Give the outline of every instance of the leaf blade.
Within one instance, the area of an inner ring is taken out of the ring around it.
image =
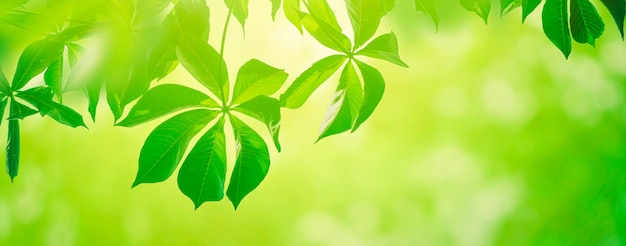
[[[616,0],[600,0],[610,12],[621,35],[622,39],[624,39],[624,23],[626,12],[626,1]]]
[[[260,95],[264,95],[268,96],[273,94],[282,87],[288,76],[288,74],[282,70],[268,65],[256,59],[252,59],[243,65],[238,72],[233,94],[232,103],[236,104],[247,101]]]
[[[359,55],[385,60],[392,63],[403,67],[408,68],[408,65],[401,60],[399,56],[397,39],[395,33],[391,32],[386,34],[381,35],[372,41],[364,48],[357,52],[355,55]]]
[[[280,102],[276,99],[261,95],[239,105],[233,109],[254,118],[265,124],[268,129],[270,134],[272,137],[275,146],[278,152],[281,152],[281,147],[279,137],[281,122]]]
[[[187,35],[182,35],[177,48],[177,55],[181,63],[190,74],[203,85],[224,102],[227,100],[229,90],[228,79],[228,74],[226,65],[223,59],[216,50],[212,48],[209,44],[191,36]]]
[[[281,106],[294,109],[301,107],[314,91],[332,75],[336,72],[346,59],[346,57],[341,55],[332,55],[324,58],[316,62],[309,68],[302,73],[291,85],[286,91],[285,93],[280,96]]]
[[[484,20],[485,24],[489,23],[488,22],[488,19],[489,13],[491,9],[491,0],[461,0],[461,5],[466,9],[470,11],[474,12]]]
[[[564,55],[566,59],[570,56],[572,46],[570,32],[567,19],[568,15],[567,8],[567,0],[546,0],[543,8],[542,15],[543,29],[545,34],[556,47],[559,48]]]
[[[593,46],[595,46],[595,40],[601,36],[604,31],[604,23],[601,18],[596,9],[588,0],[570,0],[570,23],[573,39],[579,43],[588,43]]]
[[[321,128],[320,135],[317,141],[329,136],[344,132],[352,128],[356,119],[363,100],[363,92],[360,81],[354,67],[351,62],[348,62],[345,67],[342,73],[334,96],[329,105]]]
[[[380,0],[346,0],[345,2],[353,29],[354,35],[354,48],[357,49],[373,36],[376,32],[380,24],[381,19],[384,15]]]
[[[378,70],[373,67],[369,65],[359,61],[355,61],[361,73],[363,80],[363,101],[359,110],[358,116],[352,129],[352,132],[356,131],[360,126],[363,123],[370,117],[380,102],[383,96],[385,89],[385,83],[384,79],[382,75]]]
[[[301,22],[307,31],[309,33],[321,44],[331,49],[348,54],[351,53],[352,45],[349,39],[342,33],[330,25],[311,15],[304,13],[300,12]]]

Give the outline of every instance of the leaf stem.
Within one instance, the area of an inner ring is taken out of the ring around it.
[[[235,2],[234,0],[233,0],[230,6],[227,7],[229,7],[229,11],[226,18],[225,22],[221,39],[219,54],[223,61],[224,59],[224,52],[226,39],[227,35],[227,31],[229,26],[230,20],[232,15]],[[227,108],[228,95],[224,95],[224,91],[222,88],[221,93],[221,98],[223,99],[222,106],[223,108]],[[219,69],[220,76],[218,78],[221,80],[223,77],[223,68],[224,70],[223,64],[225,63],[220,62]]]

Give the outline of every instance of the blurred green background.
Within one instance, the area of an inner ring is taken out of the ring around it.
[[[19,176],[12,185],[8,177],[0,178],[0,245],[443,245],[626,245],[626,47],[609,17],[605,34],[593,48],[576,44],[569,61],[542,34],[539,10],[522,25],[520,9],[502,18],[494,10],[487,26],[475,15],[464,10],[455,2],[443,3],[439,31],[425,14],[413,11],[410,1],[398,1],[396,8],[385,20],[379,34],[393,30],[399,38],[401,56],[411,69],[405,69],[374,60],[367,60],[382,70],[388,84],[384,99],[370,120],[356,133],[338,135],[313,144],[336,82],[337,75],[318,90],[304,107],[298,110],[283,110],[282,153],[272,152],[273,164],[263,184],[246,198],[236,213],[229,202],[207,203],[194,212],[192,202],[179,192],[174,177],[166,182],[129,189],[136,173],[139,152],[146,136],[159,121],[129,129],[116,127],[104,101],[100,105],[98,122],[89,124],[89,129],[70,129],[47,118],[29,117],[22,125],[22,159]],[[291,80],[318,59],[332,53],[307,35],[300,36],[280,12],[275,22],[271,22],[269,1],[251,1],[250,18],[244,34],[235,21],[229,30],[225,58],[232,75],[247,59],[256,58],[287,70]],[[21,49],[38,37],[26,31],[2,26],[2,66],[10,79]],[[210,4],[212,29],[210,44],[218,45],[226,12],[222,1],[212,0]],[[180,68],[161,82],[194,85],[193,78]],[[330,1],[346,33],[351,29],[341,1]],[[84,96],[71,92],[68,101],[88,119]],[[601,15],[608,17],[607,11],[600,6]],[[0,128],[5,138],[5,123]],[[233,160],[234,152],[231,148],[229,158]]]

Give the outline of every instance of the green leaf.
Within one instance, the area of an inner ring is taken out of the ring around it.
[[[488,20],[489,13],[491,9],[491,0],[461,0],[461,5],[466,9],[470,11],[474,12],[478,15],[484,20],[485,24],[487,24]]]
[[[52,90],[52,91],[57,97],[60,102],[62,102],[62,98],[63,90],[62,92],[63,69],[63,53],[61,53],[61,56],[53,60],[48,67],[44,74],[44,78],[45,84],[49,86]]]
[[[178,64],[178,60],[176,56],[176,49],[180,33],[180,28],[177,27],[177,21],[172,12],[163,21],[161,30],[158,35],[156,44],[154,46],[150,51],[148,60],[149,76],[150,80],[154,79],[161,80],[175,69]],[[201,39],[206,40],[208,39],[208,23],[207,26],[207,35],[201,34]],[[199,35],[196,33],[192,35]]]
[[[9,120],[18,119],[23,119],[26,117],[33,115],[37,113],[37,111],[25,105],[14,100],[11,100],[10,105],[10,111]]]
[[[333,11],[328,4],[326,0],[308,0],[308,7],[310,14],[316,18],[317,20],[325,23],[339,32],[343,31],[342,30],[338,23]]]
[[[73,25],[65,29],[59,33],[51,37],[55,41],[63,43],[70,43],[78,41],[87,38],[94,30],[94,25],[77,24],[79,25]]]
[[[232,103],[236,104],[247,101],[260,95],[266,95],[268,96],[273,94],[282,87],[288,76],[283,70],[275,68],[255,59],[252,59],[243,65],[240,69],[238,73],[233,94]]]
[[[210,24],[209,20],[210,16],[210,12],[209,8],[204,0],[181,0],[175,7],[175,16],[180,30],[189,35],[194,36],[206,42],[208,38],[210,30]]]
[[[10,119],[9,122],[7,143],[6,152],[6,172],[10,177],[12,183],[14,178],[18,175],[18,171],[20,158],[20,132],[19,121],[16,119]]]
[[[88,110],[93,121],[95,122],[96,118],[96,114],[97,108],[99,102],[102,84],[102,82],[100,81],[94,81],[92,82],[87,84],[86,87],[86,92],[88,99],[89,103],[88,104]]]
[[[243,198],[257,187],[263,180],[268,172],[270,164],[269,152],[266,144],[262,138],[252,129],[243,122],[234,116],[230,117],[235,135],[237,154],[235,166],[231,176],[230,182],[227,191],[227,195],[232,204],[236,210]]]
[[[364,63],[359,61],[355,61],[361,73],[363,80],[364,86],[363,95],[363,99],[361,107],[357,118],[353,128],[352,129],[353,132],[357,130],[361,124],[367,120],[371,115],[381,100],[384,93],[385,87],[385,82],[383,77],[381,73],[376,69]]]
[[[224,120],[222,119],[201,137],[192,149],[184,161],[179,171],[177,180],[179,188],[184,194],[192,200],[196,209],[200,207],[205,201],[219,201],[223,199],[226,173],[226,166],[227,160],[226,156],[224,128]]]
[[[127,117],[116,125],[127,127],[135,126],[181,110],[196,107],[218,108],[219,106],[215,101],[205,94],[196,90],[184,86],[172,84],[164,84],[155,87],[145,93],[138,101],[130,111]]]
[[[53,93],[51,89],[46,87],[35,87],[25,91],[21,91],[16,94],[18,98],[22,99],[37,108],[42,116],[45,115],[50,117],[60,123],[74,128],[80,126],[86,127],[86,126],[81,115],[70,108],[64,105],[52,101]]]
[[[543,28],[544,32],[554,45],[561,50],[566,58],[570,55],[572,46],[570,33],[568,23],[567,0],[546,0],[543,9],[542,16]]]
[[[131,71],[128,73],[123,72],[114,80],[109,80],[106,84],[107,100],[116,120],[118,120],[122,115],[126,106],[131,102],[138,98],[148,90],[151,82],[148,76],[147,67],[145,63],[139,62],[141,63],[135,64],[130,67]]]
[[[225,3],[232,12],[232,13],[236,18],[245,30],[245,22],[248,17],[248,8],[249,0],[224,0]]]
[[[383,11],[386,15],[388,13],[394,8],[395,4],[395,0],[380,0]]]
[[[270,0],[272,4],[272,11],[271,16],[272,14],[272,20],[275,20],[275,17],[279,9],[281,4],[281,0]]]
[[[624,38],[624,23],[626,12],[626,1],[620,0],[600,0],[607,8],[611,14],[615,22],[622,37],[623,40]]]
[[[358,76],[351,62],[348,62],[343,71],[340,78],[339,84],[332,100],[328,107],[325,118],[322,124],[321,132],[318,141],[326,137],[346,131],[352,128],[361,107],[363,96],[363,90]]]
[[[383,12],[380,0],[345,0],[346,6],[353,29],[354,33],[354,48],[356,49],[362,45],[373,36],[376,32],[380,23],[381,19],[385,13]]]
[[[12,89],[15,91],[22,88],[25,85],[34,77],[41,73],[49,66],[53,59],[56,59],[63,50],[63,44],[55,42],[51,42],[45,39],[34,42],[27,47],[20,56],[14,78],[12,84]]]
[[[398,43],[395,35],[392,31],[391,33],[381,35],[372,41],[364,48],[355,54],[384,60],[403,67],[408,68],[408,65],[401,60],[398,53]]]
[[[182,35],[177,48],[177,54],[181,63],[192,76],[224,102],[226,102],[229,93],[228,74],[226,65],[220,54],[207,43],[194,37],[187,35]]]
[[[536,9],[541,2],[541,0],[521,0],[522,2],[522,22],[525,22],[526,18]]]
[[[67,49],[68,57],[70,68],[74,68],[77,63],[79,58],[83,56],[87,51],[85,48],[77,44],[73,43],[67,43],[66,45]]]
[[[352,48],[350,40],[345,35],[328,24],[311,15],[304,13],[300,12],[301,21],[304,26],[309,33],[319,42],[323,45],[334,50],[342,52],[347,54],[350,53]]]
[[[500,8],[501,6],[500,12],[501,16],[505,15],[506,14],[512,10],[522,5],[522,0],[500,0]]]
[[[191,111],[184,112],[169,119],[158,126],[152,131],[146,140],[142,148],[139,159],[139,167],[136,178],[132,186],[134,187],[142,183],[154,183],[164,181],[173,173],[184,154],[191,139],[212,120],[217,116],[219,112],[203,109],[199,109]]]
[[[2,96],[3,97],[11,94],[11,89],[8,81],[5,75],[1,65],[0,66],[0,96]]]
[[[337,70],[345,61],[346,57],[342,55],[334,55],[322,59],[316,62],[308,69],[302,73],[280,97],[281,105],[284,107],[295,109],[301,107],[314,91],[333,74],[337,71]]]
[[[588,43],[593,46],[595,46],[595,39],[599,38],[604,31],[605,26],[595,7],[587,0],[570,0],[570,9],[571,13],[570,20],[572,36],[575,41],[581,43]]]
[[[301,34],[303,33],[301,20],[299,14],[301,9],[300,8],[300,1],[302,0],[284,0],[283,3],[283,10],[286,17],[299,31]]]
[[[242,113],[252,117],[264,123],[267,127],[271,135],[272,135],[273,141],[278,152],[282,151],[281,150],[281,146],[279,140],[279,136],[281,121],[280,102],[276,99],[261,95],[253,99],[241,104],[233,109]]]
[[[431,17],[431,18],[435,24],[435,25],[438,30],[439,19],[438,12],[437,12],[435,0],[416,0],[412,1],[414,2],[416,10],[421,11],[422,11]]]
[[[4,113],[8,103],[8,97],[4,97],[0,99],[0,125],[4,119]]]

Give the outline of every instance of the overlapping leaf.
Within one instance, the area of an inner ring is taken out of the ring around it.
[[[375,33],[380,23],[381,19],[385,13],[383,11],[380,0],[347,0],[345,1],[354,34],[354,48],[356,49],[372,37]]]
[[[572,35],[574,40],[580,43],[588,43],[593,46],[595,45],[595,40],[601,36],[604,30],[604,23],[594,6],[587,0],[570,0],[570,9],[571,15],[570,20]]]
[[[247,101],[260,95],[264,95],[268,96],[274,94],[283,85],[289,75],[282,70],[281,70],[268,65],[256,59],[252,59],[241,67],[237,76],[232,99],[232,103],[237,104]]]
[[[570,32],[568,22],[567,0],[546,0],[543,9],[542,16],[544,32],[554,45],[558,47],[567,58],[571,52],[571,48],[572,48]]]
[[[466,9],[470,11],[474,12],[482,18],[487,25],[488,21],[488,17],[491,9],[491,0],[461,0],[461,5]]]
[[[413,0],[416,10],[421,11],[422,11],[431,17],[431,18],[435,24],[435,25],[438,29],[439,19],[439,17],[437,12],[435,0]]]
[[[289,108],[300,108],[304,103],[316,89],[339,69],[346,59],[346,57],[341,55],[334,55],[322,59],[316,62],[308,69],[301,74],[291,85],[284,94],[280,95],[281,106]]]
[[[226,68],[226,64],[218,52],[205,42],[197,38],[190,35],[182,35],[177,48],[177,52],[178,58],[187,71],[192,75],[203,85],[223,101],[226,101],[229,93],[228,73]]]

